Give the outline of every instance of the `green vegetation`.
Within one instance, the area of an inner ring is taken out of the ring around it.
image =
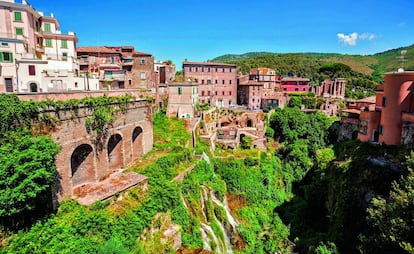
[[[330,78],[342,77],[347,79],[346,97],[355,98],[361,98],[373,95],[376,85],[383,82],[385,72],[395,71],[402,66],[399,59],[401,50],[407,50],[405,66],[405,70],[414,70],[414,45],[391,50],[373,55],[362,56],[360,55],[346,55],[326,53],[288,53],[284,54],[264,52],[253,52],[240,55],[225,55],[214,58],[212,62],[220,62],[236,64],[242,73],[247,74],[251,68],[266,67],[273,69],[280,75],[294,75],[311,79],[311,85],[319,85],[321,81]]]
[[[154,149],[130,169],[148,177],[148,191],[135,188],[119,194],[111,201],[97,202],[88,208],[70,200],[64,201],[55,213],[47,213],[39,207],[44,208],[55,176],[54,157],[59,148],[49,138],[33,135],[33,124],[48,119],[35,102],[21,102],[13,96],[4,98],[6,105],[15,105],[1,112],[1,117],[13,126],[1,122],[0,157],[0,212],[2,253],[174,253],[171,242],[162,240],[162,231],[173,223],[179,226],[182,239],[181,252],[198,253],[203,247],[202,224],[208,224],[219,241],[209,243],[213,249],[217,246],[224,248],[225,236],[221,228],[222,224],[231,234],[230,238],[236,253],[359,253],[412,253],[414,244],[413,235],[414,185],[414,154],[411,147],[391,147],[352,140],[340,143],[331,143],[328,130],[334,120],[319,112],[307,114],[300,111],[300,105],[318,103],[311,94],[294,94],[292,104],[283,109],[276,109],[267,123],[266,136],[274,140],[276,149],[269,148],[265,153],[251,147],[252,139],[243,137],[241,148],[234,152],[227,149],[225,158],[212,156],[205,141],[197,140],[197,147],[192,147],[191,135],[187,133],[183,119],[168,118],[162,114],[154,115]],[[106,112],[104,104],[95,106],[103,111],[91,116],[103,119],[99,129],[104,128],[121,108]],[[238,224],[233,232],[225,209],[218,203],[228,201],[228,207]],[[67,108],[75,114],[79,108],[74,101]],[[210,162],[196,157],[204,152],[210,156]],[[348,69],[340,64],[323,69],[325,73],[333,68]],[[176,177],[185,172],[185,178]],[[19,220],[21,216],[32,220]]]

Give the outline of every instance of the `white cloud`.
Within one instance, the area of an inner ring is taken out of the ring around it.
[[[343,43],[348,46],[354,46],[356,45],[358,40],[372,40],[376,38],[376,35],[371,33],[365,33],[359,34],[355,32],[352,33],[347,35],[342,33],[338,33],[337,36],[339,40]]]
[[[369,33],[364,33],[360,35],[359,34],[358,39],[363,40],[372,40],[377,37],[373,34]]]
[[[354,46],[355,46],[357,41],[358,36],[359,35],[355,32],[348,35],[346,35],[342,33],[338,33],[337,36],[341,42],[342,41],[345,45]]]

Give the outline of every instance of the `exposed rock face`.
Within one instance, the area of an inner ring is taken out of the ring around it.
[[[140,237],[140,241],[143,242],[145,248],[153,248],[155,245],[157,250],[164,250],[164,251],[172,249],[176,251],[182,247],[181,234],[181,228],[179,225],[171,223],[171,215],[168,213],[158,213],[154,218],[152,222],[151,228],[144,231]]]
[[[332,139],[338,142],[349,140],[356,138],[359,130],[358,125],[348,122],[334,122],[330,128],[330,135]]]

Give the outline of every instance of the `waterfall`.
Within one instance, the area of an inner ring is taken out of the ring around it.
[[[219,206],[221,206],[225,210],[228,222],[229,222],[233,229],[234,231],[238,225],[238,224],[232,215],[231,215],[229,207],[227,201],[226,197],[224,197],[224,203],[221,202],[215,195],[213,190],[211,190],[210,195],[212,199],[213,203],[214,203]]]

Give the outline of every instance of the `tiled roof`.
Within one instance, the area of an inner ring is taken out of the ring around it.
[[[376,102],[376,96],[371,96],[369,97],[364,98],[356,101],[359,103],[371,103],[375,104]]]
[[[104,46],[88,46],[86,47],[77,47],[77,49],[76,49],[78,53],[82,52],[87,53],[120,53]]]
[[[213,66],[227,66],[236,67],[236,65],[234,64],[219,63],[215,62],[191,62],[185,61],[187,62],[183,62],[183,65],[196,65]]]

